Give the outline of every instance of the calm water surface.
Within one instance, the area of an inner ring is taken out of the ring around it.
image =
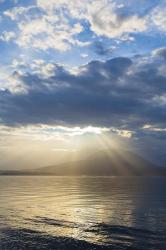
[[[166,178],[159,177],[151,178],[101,177],[91,178],[83,177],[79,178],[75,177],[32,177],[0,176],[0,249],[3,250],[13,249],[17,250],[21,249],[80,249],[84,250],[93,249],[123,249],[166,250]]]

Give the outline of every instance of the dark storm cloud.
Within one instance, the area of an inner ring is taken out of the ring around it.
[[[164,127],[166,114],[165,109],[166,95],[166,78],[162,69],[164,59],[158,60],[155,56],[148,59],[141,57],[134,59],[119,57],[104,62],[98,61],[93,61],[79,68],[79,72],[75,74],[56,64],[50,75],[44,77],[38,73],[28,73],[17,76],[19,81],[23,83],[27,91],[23,93],[12,93],[8,90],[0,92],[0,118],[2,123],[10,125],[24,124],[49,123],[81,125],[97,125],[123,127],[130,129],[135,129],[146,124],[155,124],[160,127]]]

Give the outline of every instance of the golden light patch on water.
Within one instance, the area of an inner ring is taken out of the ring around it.
[[[85,239],[90,242],[102,242],[106,241],[105,235],[93,230],[98,223],[107,223],[111,221],[115,224],[123,222],[125,225],[132,226],[134,222],[133,214],[134,206],[132,199],[128,197],[128,201],[122,210],[122,201],[126,198],[118,195],[114,178],[110,178],[110,180],[102,178],[101,184],[99,178],[51,177],[18,177],[16,182],[13,177],[9,177],[9,183],[8,190],[5,189],[6,203],[4,199],[4,209],[7,203],[8,209],[6,212],[6,216],[8,219],[8,223],[13,227],[26,228],[46,233],[50,235],[58,236],[71,237],[79,239]],[[1,210],[3,206],[1,203]],[[110,189],[112,185],[112,190]],[[11,192],[13,192],[11,197]]]

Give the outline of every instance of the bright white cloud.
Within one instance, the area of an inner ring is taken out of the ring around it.
[[[80,33],[83,29],[83,28],[79,23],[71,26],[66,18],[63,16],[61,21],[58,16],[56,18],[53,16],[45,15],[41,17],[43,18],[39,18],[28,21],[30,22],[22,21],[18,26],[20,33],[20,35],[16,43],[22,47],[31,47],[31,46],[37,49],[46,50],[50,48],[56,49],[61,51],[65,51],[69,49],[70,49],[71,45],[73,44],[81,46],[88,45],[88,44],[81,42],[73,37]]]
[[[64,139],[63,137],[69,138],[75,136],[79,136],[87,134],[97,134],[99,135],[103,133],[111,131],[110,130],[110,128],[102,127],[95,127],[91,126],[83,127],[71,127],[61,126],[55,125],[55,126],[40,124],[41,125],[32,126],[28,125],[30,126],[13,127],[1,125],[0,124],[1,136],[11,136],[28,137],[32,138],[34,140],[54,140],[58,138]]]
[[[92,134],[101,135],[109,132],[113,134],[115,134],[121,137],[127,138],[131,138],[134,132],[129,130],[114,128],[116,127],[96,127],[92,126],[82,127],[70,127],[58,125],[49,125],[42,124],[38,125],[32,125],[17,127],[13,127],[2,125],[0,125],[1,135],[2,136],[10,136],[29,137],[33,139],[31,140],[54,140],[58,138],[59,139],[65,140],[70,140],[71,137],[83,136],[87,134]],[[145,129],[150,127],[144,127]]]
[[[145,31],[147,27],[146,24],[146,19],[141,18],[136,15],[126,16],[121,15],[116,12],[116,5],[112,3],[111,4],[107,1],[102,1],[96,0],[90,5],[88,7],[87,14],[88,12],[87,18],[89,21],[92,31],[93,31],[98,35],[102,35],[107,37],[114,38],[120,37],[124,34],[127,33],[136,32],[140,32]]]

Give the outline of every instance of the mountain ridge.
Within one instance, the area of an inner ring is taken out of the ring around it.
[[[81,175],[90,176],[159,176],[166,175],[166,169],[162,167],[157,166],[147,160],[146,160],[134,153],[127,151],[119,151],[121,152],[115,151],[104,150],[99,152],[84,159],[75,161],[70,161],[65,163],[57,164],[49,166],[37,168],[32,170],[14,171],[0,171],[0,175],[44,175],[67,176],[83,176]]]

